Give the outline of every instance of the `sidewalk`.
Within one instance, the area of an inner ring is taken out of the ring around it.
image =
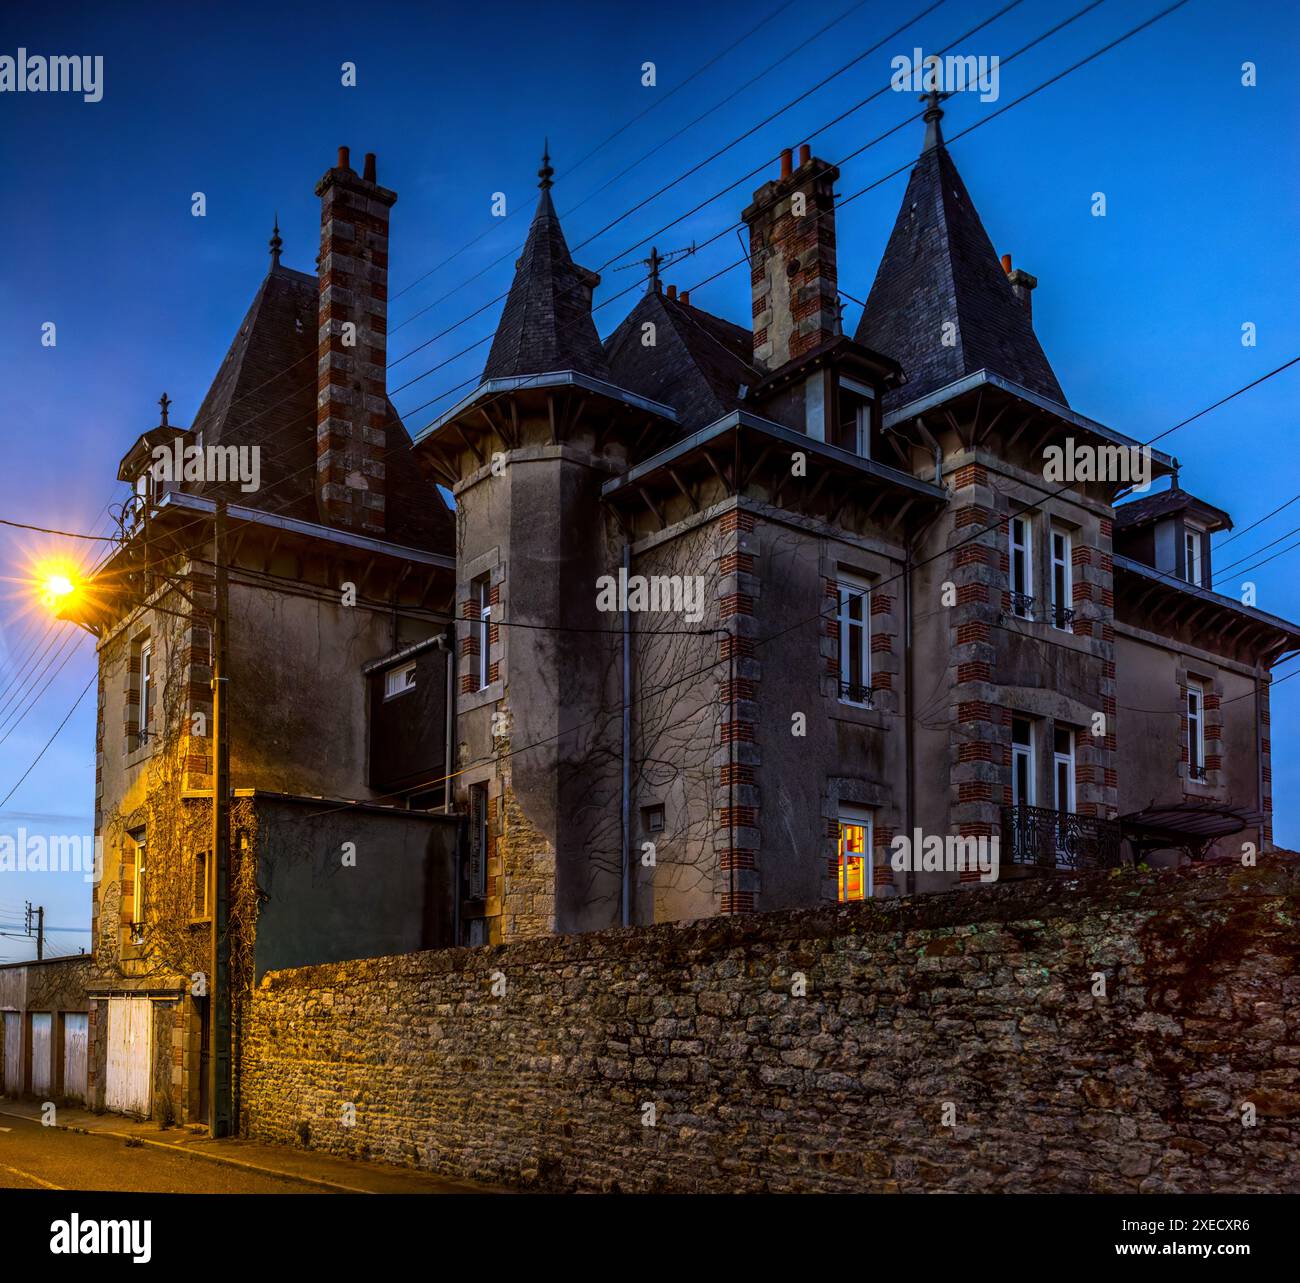
[[[191,1131],[180,1126],[161,1130],[155,1122],[139,1122],[123,1115],[94,1113],[70,1107],[58,1107],[57,1124],[61,1129],[131,1139],[203,1161],[219,1163],[284,1177],[338,1192],[372,1194],[497,1194],[511,1192],[505,1188],[459,1181],[412,1169],[360,1160],[350,1160],[305,1150],[237,1138],[214,1140],[203,1130]],[[6,1099],[0,1100],[0,1116],[40,1122],[41,1110],[39,1103]]]

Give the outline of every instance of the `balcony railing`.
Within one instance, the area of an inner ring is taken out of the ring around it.
[[[131,922],[129,925],[128,936],[129,942],[133,945],[139,946],[144,944],[145,936],[145,924],[142,922]]]
[[[1024,805],[1002,807],[1002,859],[1007,862],[1053,870],[1080,870],[1118,867],[1121,863],[1121,831],[1118,822],[1072,813]]]
[[[1191,764],[1188,773],[1191,780],[1202,783],[1206,783],[1208,779],[1208,773],[1206,765],[1201,765]]]
[[[1034,595],[1013,591],[1010,594],[1010,608],[1012,615],[1032,621],[1035,601]]]
[[[1057,630],[1071,631],[1075,613],[1073,609],[1054,602],[1051,608],[1052,624]]]
[[[867,686],[841,681],[839,688],[841,701],[867,708],[874,708],[874,688]]]

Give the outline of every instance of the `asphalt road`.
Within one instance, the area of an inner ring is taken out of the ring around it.
[[[322,1187],[173,1153],[153,1145],[128,1146],[121,1138],[43,1127],[37,1122],[7,1116],[0,1120],[0,1188],[177,1193],[328,1193]]]

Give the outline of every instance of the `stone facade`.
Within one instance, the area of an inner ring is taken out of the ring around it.
[[[243,1129],[253,1137],[424,1167],[451,1175],[558,1189],[724,1191],[1278,1192],[1300,1183],[1300,857],[1288,852],[1247,868],[1236,863],[1011,883],[947,894],[531,940],[485,950],[456,949],[269,973],[254,993],[243,1068]]]

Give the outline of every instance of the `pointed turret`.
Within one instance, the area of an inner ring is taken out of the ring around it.
[[[609,371],[591,313],[592,294],[600,276],[574,264],[550,195],[553,173],[548,152],[544,152],[539,185],[541,194],[512,285],[500,319],[483,374],[485,380],[569,370],[608,380]]]
[[[913,169],[901,207],[855,335],[857,341],[899,360],[907,376],[907,384],[890,395],[886,404],[911,402],[983,368],[1031,391],[1067,405],[1062,390],[1034,332],[1025,303],[1016,295],[942,138],[940,94],[924,95],[926,132],[922,153]]]

